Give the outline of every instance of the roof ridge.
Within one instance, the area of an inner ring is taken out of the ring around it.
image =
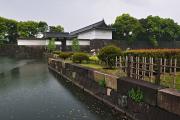
[[[100,21],[87,26],[74,31],[70,32],[70,34],[76,34],[80,31],[83,31],[83,29],[86,29],[90,27],[91,28],[97,27],[97,25],[105,24],[106,25],[105,21],[104,20],[104,19]]]

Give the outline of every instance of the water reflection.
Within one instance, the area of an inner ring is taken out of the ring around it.
[[[116,118],[112,115],[110,110],[104,108],[104,105],[100,102],[96,100],[88,95],[84,93],[68,82],[61,80],[58,81],[52,74],[50,74],[45,63],[41,62],[34,61],[28,62],[30,61],[22,61],[10,60],[8,59],[6,62],[4,57],[3,60],[0,59],[1,62],[0,67],[1,70],[0,75],[0,120],[12,120],[10,119],[17,120],[116,120]],[[7,70],[4,65],[8,66]],[[5,61],[5,64],[1,63]]]

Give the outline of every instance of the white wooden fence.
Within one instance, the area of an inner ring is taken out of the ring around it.
[[[176,63],[180,62],[175,58],[168,59],[164,58],[143,57],[126,56],[120,56],[116,58],[115,64],[116,68],[119,68],[125,72],[128,77],[134,78],[136,79],[148,81],[157,84],[161,84],[170,87],[175,88],[179,88],[180,90],[180,66],[177,65],[180,65]]]

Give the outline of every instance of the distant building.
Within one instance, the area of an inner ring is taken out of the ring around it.
[[[55,44],[57,45],[61,45],[62,47],[62,49],[66,49],[66,46],[71,46],[73,38],[75,38],[79,39],[79,42],[81,46],[89,46],[91,45],[91,41],[108,40],[112,40],[112,32],[114,29],[110,27],[106,24],[104,20],[101,21],[77,30],[69,33],[70,32],[48,32],[44,33],[44,34],[43,38],[36,38],[30,39],[24,38],[20,38],[17,40],[17,44],[20,45],[30,46],[41,45],[41,46],[48,45],[48,40],[51,38],[55,38],[56,40]]]
[[[70,36],[75,36],[80,40],[94,40],[99,39],[108,40],[112,40],[112,31],[113,29],[107,25],[104,21],[104,20],[101,21],[88,26],[72,32],[71,31]]]

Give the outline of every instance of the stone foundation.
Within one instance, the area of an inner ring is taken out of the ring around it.
[[[94,97],[108,105],[113,109],[115,109],[121,113],[125,114],[125,115],[134,120],[178,120],[180,119],[179,112],[179,102],[180,104],[179,98],[174,100],[176,101],[165,99],[164,98],[167,98],[166,95],[171,98],[170,95],[174,96],[173,94],[169,95],[168,94],[164,95],[161,93],[164,88],[163,87],[154,85],[150,83],[148,83],[144,81],[139,81],[132,79],[126,78],[122,78],[118,79],[115,77],[111,78],[108,82],[106,87],[101,87],[98,83],[98,79],[101,77],[95,77],[96,70],[83,67],[79,65],[70,63],[66,63],[58,59],[49,59],[49,69],[58,76],[69,81]],[[128,90],[135,87],[139,87],[143,92],[144,96],[144,102],[141,103],[137,103],[133,101],[129,98],[127,94]],[[171,105],[172,105],[172,102],[175,102],[173,107],[170,110],[168,106],[164,106],[167,105],[166,102]],[[126,103],[126,99],[125,98],[123,103],[123,95],[127,96],[127,105],[124,103]],[[164,99],[160,99],[159,98],[161,95]],[[161,101],[163,100],[167,102]],[[176,102],[176,107],[175,105]]]

